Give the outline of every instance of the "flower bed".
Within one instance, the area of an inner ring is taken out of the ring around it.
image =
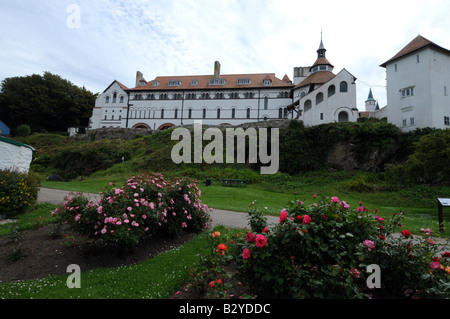
[[[130,178],[121,188],[113,188],[101,193],[101,199],[96,203],[90,201],[81,194],[66,199],[65,205],[53,211],[52,215],[63,220],[80,234],[85,236],[97,244],[110,246],[131,247],[136,246],[144,235],[152,235],[156,233],[162,233],[175,236],[184,231],[197,233],[210,226],[211,219],[208,213],[208,207],[200,201],[201,193],[193,180],[181,179],[166,180],[162,174],[153,173]]]
[[[209,297],[228,298],[235,295],[234,288],[238,282],[249,289],[248,293],[261,298],[441,298],[450,298],[450,252],[441,253],[441,246],[433,242],[431,229],[423,230],[424,236],[414,236],[406,229],[401,228],[402,213],[394,214],[389,220],[385,220],[377,215],[377,211],[370,213],[362,203],[354,209],[336,196],[329,201],[314,202],[308,205],[301,201],[294,201],[285,209],[280,212],[279,222],[274,225],[264,225],[260,213],[253,211],[249,214],[251,229],[242,234],[231,236],[215,232],[211,234],[211,247],[197,268],[190,270],[192,280],[190,287],[202,295]],[[234,272],[232,276],[224,270],[231,266]],[[400,237],[393,235],[401,231]],[[233,278],[236,284],[230,283]],[[221,284],[217,286],[218,278]]]

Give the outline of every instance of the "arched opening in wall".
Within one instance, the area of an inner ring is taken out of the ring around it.
[[[312,105],[312,104],[311,100],[307,99],[309,100],[305,101],[304,106],[304,110],[305,112],[311,109]]]
[[[151,127],[145,123],[138,123],[136,124],[131,128],[136,129],[151,129]]]
[[[172,127],[175,127],[175,125],[171,123],[165,123],[163,124],[158,127],[158,131],[159,129],[160,131],[168,129]]]
[[[328,91],[328,97],[329,97],[333,96],[336,92],[336,87],[334,85],[330,85],[332,86],[329,86]]]
[[[349,119],[348,113],[345,111],[341,111],[338,115],[338,122],[347,122]]]

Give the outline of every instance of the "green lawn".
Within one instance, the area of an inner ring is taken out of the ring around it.
[[[338,173],[311,173],[296,178],[288,184],[285,183],[281,185],[270,181],[247,185],[247,187],[223,187],[218,181],[214,181],[212,186],[205,186],[203,181],[199,182],[199,187],[202,192],[202,202],[213,208],[243,212],[247,212],[251,203],[256,200],[258,208],[265,211],[269,215],[278,216],[281,209],[291,201],[297,199],[309,204],[313,202],[313,195],[317,193],[317,200],[337,196],[354,208],[358,207],[361,201],[372,212],[378,208],[378,215],[387,218],[393,213],[405,212],[404,227],[417,234],[421,228],[430,228],[438,233],[437,203],[434,194],[439,191],[444,194],[450,194],[450,187],[428,187],[416,186],[395,191],[381,191],[363,192],[350,191],[345,186],[347,181],[354,177],[353,173],[340,172]],[[113,174],[108,176],[103,176],[68,182],[56,182],[44,181],[41,186],[52,188],[76,191],[97,193],[108,186],[111,181],[116,182],[118,188],[131,176],[124,174]],[[446,229],[441,235],[450,238],[450,224]],[[444,216],[450,212],[444,212]]]

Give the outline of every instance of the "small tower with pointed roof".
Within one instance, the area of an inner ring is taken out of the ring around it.
[[[365,106],[366,112],[375,112],[377,107],[377,103],[373,96],[372,90],[370,89],[368,97],[366,101],[365,102]]]

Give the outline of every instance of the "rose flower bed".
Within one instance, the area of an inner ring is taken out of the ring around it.
[[[163,234],[175,236],[185,232],[198,233],[210,226],[211,221],[207,205],[203,204],[200,199],[201,193],[194,181],[186,179],[165,179],[162,174],[153,173],[148,175],[144,175],[131,178],[120,188],[114,188],[101,193],[101,199],[96,203],[85,198],[81,193],[71,198],[66,198],[65,204],[53,211],[52,215],[68,224],[80,234],[84,236],[97,246],[105,246],[122,248],[135,247],[145,235]]]
[[[423,236],[414,236],[406,229],[401,230],[402,214],[394,214],[388,221],[370,212],[361,204],[354,210],[345,202],[334,196],[330,201],[320,201],[307,205],[300,201],[293,201],[288,208],[281,210],[279,222],[273,225],[267,225],[264,216],[256,210],[249,213],[251,230],[231,235],[224,231],[211,233],[209,253],[204,255],[198,266],[188,270],[191,280],[187,287],[197,296],[211,298],[229,298],[240,296],[263,298],[433,298],[450,298],[450,252],[442,252],[442,246],[434,243],[429,229],[423,231]],[[371,271],[374,267],[379,269],[379,286],[374,285]],[[244,294],[242,288],[247,290]]]

